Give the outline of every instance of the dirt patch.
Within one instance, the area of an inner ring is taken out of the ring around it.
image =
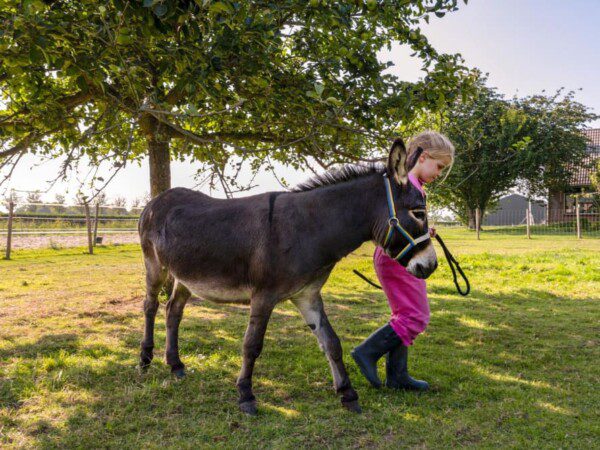
[[[12,235],[12,249],[39,248],[65,248],[72,247],[87,246],[87,235],[82,234],[78,235]],[[103,240],[102,244],[105,245],[139,243],[139,237],[137,233],[113,233],[115,234],[102,233]],[[6,247],[6,241],[0,242],[0,249],[4,250]]]

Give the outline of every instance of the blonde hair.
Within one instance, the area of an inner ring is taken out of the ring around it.
[[[407,154],[408,159],[416,152],[419,147],[433,159],[442,161],[446,167],[446,173],[442,181],[444,181],[450,172],[454,163],[455,149],[451,141],[444,135],[438,132],[431,130],[426,130],[411,138],[408,143]]]

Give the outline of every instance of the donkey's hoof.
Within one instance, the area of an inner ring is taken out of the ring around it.
[[[359,400],[353,400],[346,402],[342,402],[343,407],[349,411],[359,414],[363,412],[359,404]]]
[[[178,379],[182,379],[185,378],[186,375],[185,370],[184,368],[180,368],[178,369],[172,370],[172,374]]]
[[[257,414],[257,407],[256,400],[251,400],[249,401],[243,402],[239,404],[239,406],[240,410],[244,413],[252,416],[256,416]]]
[[[148,363],[140,362],[140,363],[137,367],[138,373],[143,374],[147,373],[150,366],[150,363]]]

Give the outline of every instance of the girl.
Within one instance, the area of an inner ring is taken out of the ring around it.
[[[389,323],[377,330],[357,347],[351,353],[363,374],[374,387],[381,388],[381,382],[377,375],[377,361],[387,353],[386,370],[386,386],[390,388],[424,391],[430,387],[426,381],[416,380],[409,376],[407,366],[408,348],[417,336],[424,331],[429,322],[430,314],[425,281],[415,277],[396,261],[385,254],[381,247],[377,247],[374,256],[375,270],[388,300],[392,314]],[[424,131],[409,141],[407,152],[407,162],[415,158],[418,147],[422,150],[408,176],[411,183],[420,190],[424,197],[423,185],[437,179],[444,168],[448,167],[449,172],[454,160],[454,146],[446,136],[433,131]],[[435,228],[429,228],[430,236],[435,237]]]

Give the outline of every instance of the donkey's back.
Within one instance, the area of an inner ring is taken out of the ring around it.
[[[183,188],[173,188],[159,195],[146,206],[140,218],[139,231],[146,264],[160,264],[162,269],[169,272],[195,293],[209,299],[226,301],[249,300],[250,281],[261,278],[260,267],[264,269],[265,247],[268,231],[269,200],[267,193],[238,199],[215,199],[199,192]],[[197,289],[200,282],[204,285],[202,289]]]

